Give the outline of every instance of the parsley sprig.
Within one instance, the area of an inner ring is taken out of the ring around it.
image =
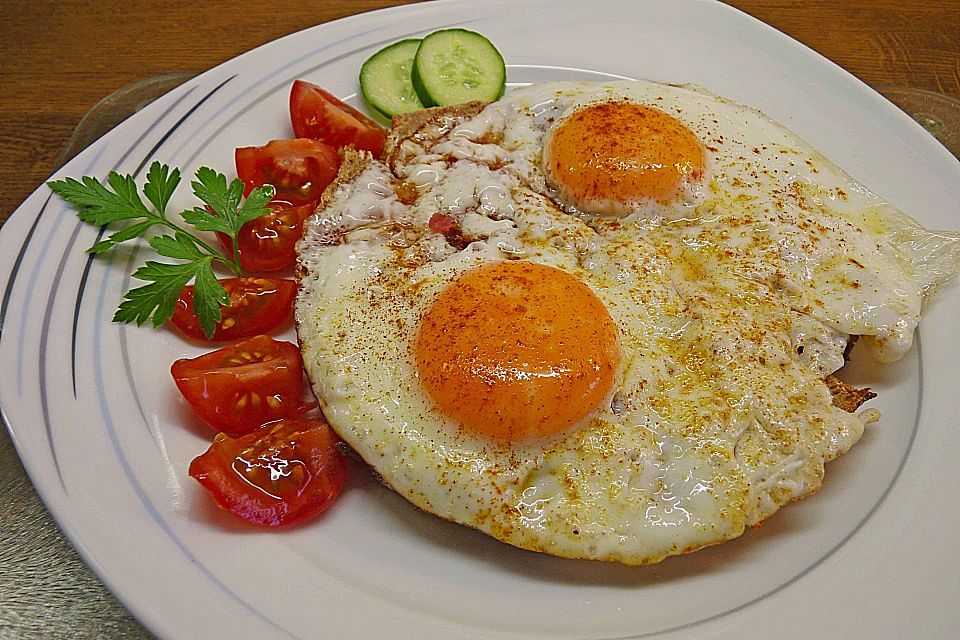
[[[226,176],[206,167],[198,169],[191,184],[194,193],[208,208],[198,206],[181,212],[180,218],[198,232],[222,232],[231,239],[233,251],[231,259],[167,215],[168,204],[181,179],[180,170],[154,161],[142,190],[152,208],[145,205],[133,176],[110,172],[105,184],[96,178],[87,176],[47,182],[49,187],[77,209],[78,217],[85,222],[101,227],[120,223],[125,225],[88,249],[89,253],[100,254],[121,243],[143,237],[154,227],[165,228],[168,233],[146,237],[148,244],[161,256],[181,262],[169,263],[149,260],[133,273],[133,277],[149,283],[127,292],[113,319],[118,322],[134,322],[140,326],[150,318],[156,328],[172,317],[180,292],[189,282],[194,282],[194,310],[206,335],[210,337],[221,318],[220,307],[229,304],[228,294],[216,276],[214,265],[220,265],[234,275],[243,276],[237,235],[244,224],[269,212],[266,206],[275,193],[270,185],[254,189],[244,200],[242,183],[238,178],[228,183]]]

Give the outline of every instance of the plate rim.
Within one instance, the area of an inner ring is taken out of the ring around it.
[[[139,610],[127,598],[120,594],[114,584],[109,570],[98,561],[95,553],[88,546],[82,534],[72,531],[73,523],[60,520],[63,515],[58,509],[51,509],[46,493],[50,489],[44,484],[39,484],[35,479],[44,473],[39,467],[33,469],[37,461],[23,455],[16,427],[8,417],[2,399],[3,393],[0,389],[0,414],[16,449],[38,491],[61,530],[66,533],[85,561],[126,607],[135,613],[138,619],[145,621],[155,617],[150,611]],[[405,13],[412,7],[422,7],[427,5],[406,5],[383,9],[372,12],[350,16],[325,24],[313,26],[260,46],[212,68],[162,98],[164,106],[169,103],[182,92],[186,95],[205,81],[215,77],[230,65],[241,59],[254,57],[257,53],[289,38],[298,38],[310,32],[324,29],[331,25],[343,26],[354,21],[362,22],[372,15],[395,12]],[[821,63],[826,63],[855,81],[881,101],[889,105],[885,100],[857,78],[824,57],[746,13],[729,5],[721,5],[728,9],[785,38],[791,43],[798,45],[819,58]],[[17,225],[24,226],[26,213],[31,209],[30,204],[42,199],[44,186],[40,185],[14,212],[2,227],[8,233],[0,235],[0,240],[6,244],[11,233],[10,228]],[[97,156],[104,151],[108,142],[115,135],[112,131],[54,174],[54,176],[68,174],[74,165],[82,164],[81,160]],[[468,0],[441,0],[438,5],[472,5]],[[934,139],[924,132],[935,147],[942,150],[944,156],[953,159]],[[698,0],[690,0],[689,5],[712,5],[716,3]],[[903,121],[908,121],[921,131],[921,126],[913,122],[906,114],[902,114]],[[148,627],[155,632],[161,631],[161,625],[149,623]],[[8,287],[13,283],[11,278],[7,283]],[[9,224],[16,219],[16,225]],[[8,301],[5,294],[4,305]],[[145,110],[149,115],[154,112]]]

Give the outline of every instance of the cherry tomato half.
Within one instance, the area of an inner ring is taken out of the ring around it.
[[[290,97],[290,112],[294,133],[299,138],[314,138],[338,148],[350,144],[379,156],[388,132],[374,121],[353,107],[343,102],[317,85],[297,79],[292,86]]]
[[[291,280],[261,277],[226,278],[220,281],[228,293],[230,301],[228,305],[221,308],[221,320],[209,341],[239,340],[267,332],[289,318],[296,293],[296,284]],[[193,309],[194,285],[188,285],[183,289],[175,306],[171,322],[185,336],[199,340],[208,340]]]
[[[345,481],[346,465],[344,457],[337,447],[337,438],[326,422],[315,418],[284,419],[240,438],[235,439],[223,434],[218,435],[209,449],[190,464],[189,473],[209,491],[219,506],[246,521],[265,526],[292,525],[316,516],[325,510],[338,495]]]
[[[246,196],[253,188],[269,184],[273,185],[276,191],[276,199],[299,205],[317,201],[325,188],[336,177],[340,163],[340,158],[335,147],[306,137],[289,140],[274,140],[261,147],[242,147],[235,150],[235,158],[238,176],[244,183]]]
[[[242,227],[238,235],[238,243],[240,251],[240,262],[243,269],[256,272],[274,271],[291,267],[295,264],[296,258],[295,244],[301,238],[304,221],[312,215],[316,207],[316,202],[295,206],[283,201],[274,201],[269,204],[270,213],[249,222]],[[230,237],[218,231],[217,235],[226,255],[233,258],[233,248]]]
[[[218,432],[223,432],[233,437],[244,436],[269,422],[302,414],[309,409],[302,401],[303,377],[302,360],[299,349],[293,343],[276,341],[268,336],[263,335],[190,359],[180,359],[172,364],[171,373],[179,389],[197,415]]]

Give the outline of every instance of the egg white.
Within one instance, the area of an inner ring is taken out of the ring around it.
[[[825,462],[846,451],[861,435],[865,421],[834,406],[823,377],[841,367],[848,335],[868,335],[877,357],[896,360],[909,348],[925,293],[957,271],[960,257],[958,234],[931,234],[858,184],[787,130],[756,111],[692,87],[644,83],[552,83],[515,90],[471,119],[456,119],[401,144],[389,167],[368,158],[365,170],[330,194],[331,204],[309,221],[299,248],[301,277],[296,313],[304,361],[325,414],[338,433],[398,492],[426,511],[478,528],[515,546],[566,556],[643,564],[726,540],[820,486]],[[620,334],[621,364],[611,396],[582,423],[554,441],[500,444],[469,434],[437,409],[419,382],[412,349],[420,318],[439,293],[461,273],[490,261],[520,259],[553,266],[580,278],[603,302]],[[707,152],[706,177],[674,202],[641,210],[622,220],[593,216],[557,199],[541,168],[543,141],[555,124],[583,105],[620,97],[656,107],[681,121],[697,135]],[[433,213],[451,215],[471,243],[462,249],[428,228]],[[415,202],[397,195],[415,185]]]

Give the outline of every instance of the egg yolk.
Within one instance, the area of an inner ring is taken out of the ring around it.
[[[702,180],[704,169],[704,152],[699,140],[683,123],[663,112],[651,107],[629,102],[610,102],[596,104],[579,109],[558,124],[544,147],[544,163],[548,179],[563,198],[581,210],[600,214],[625,215],[634,212],[638,206],[651,202],[667,202],[676,198],[686,186]]]
[[[423,316],[415,344],[415,357],[420,379],[441,411],[458,422],[462,429],[505,443],[557,435],[590,414],[610,391],[619,358],[618,334],[608,311],[592,291],[578,279],[558,269],[526,262],[506,261],[482,266],[462,274],[443,291]]]

